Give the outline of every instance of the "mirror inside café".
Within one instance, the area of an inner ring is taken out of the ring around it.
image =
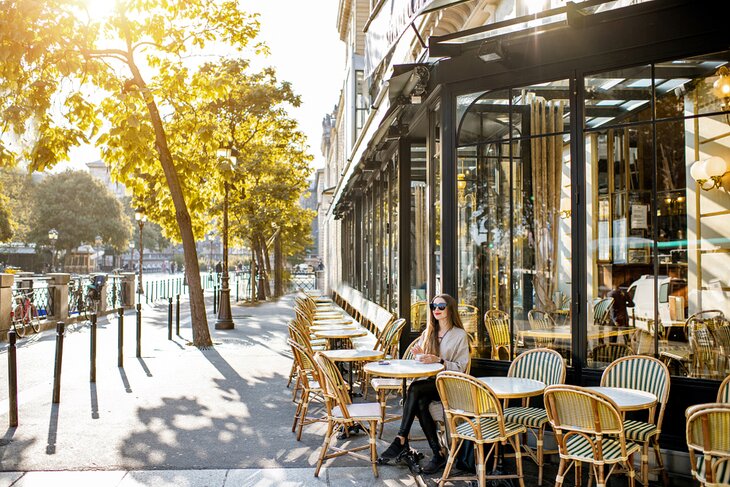
[[[586,212],[588,295],[594,326],[612,326],[610,333],[588,333],[588,367],[601,368],[617,358],[631,354],[645,354],[659,357],[674,375],[702,378],[721,379],[727,375],[730,362],[730,92],[729,51],[715,54],[587,75],[584,80],[585,104],[584,108],[586,179]]]
[[[463,95],[457,98],[458,142],[457,189],[458,225],[458,291],[462,321],[472,340],[473,356],[497,360],[510,360],[524,350],[539,347],[551,347],[571,363],[571,339],[569,307],[571,290],[570,173],[569,80],[558,80],[553,82]]]

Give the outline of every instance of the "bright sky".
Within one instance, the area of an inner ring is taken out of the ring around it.
[[[269,46],[272,55],[261,60],[254,67],[274,66],[280,80],[292,83],[295,92],[302,97],[302,106],[292,110],[291,115],[298,120],[301,130],[307,135],[310,154],[314,156],[314,167],[322,167],[324,162],[320,149],[323,116],[332,111],[339,98],[344,76],[344,45],[339,39],[336,27],[338,0],[317,0],[313,1],[291,0],[239,0],[244,10],[260,13],[261,30],[259,38]],[[95,147],[79,147],[71,152],[72,168],[82,168],[88,162],[100,159],[99,152]],[[70,166],[62,164],[59,169]]]

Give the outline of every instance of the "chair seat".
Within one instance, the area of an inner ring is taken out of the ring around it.
[[[522,407],[509,407],[504,410],[504,416],[506,421],[522,425],[529,428],[540,428],[548,422],[548,418],[546,410],[544,408]]]
[[[583,436],[571,435],[566,442],[569,457],[579,461],[595,462],[593,451],[590,442]],[[614,463],[625,460],[621,455],[620,441],[609,438],[603,438],[602,445],[603,462],[608,463]],[[640,450],[640,445],[626,440],[626,446],[627,456]]]
[[[371,385],[376,392],[382,390],[400,390],[402,387],[402,379],[388,378],[377,377],[372,379],[371,380]]]
[[[482,440],[486,442],[492,442],[501,440],[498,420],[490,418],[480,418],[480,425]],[[476,437],[470,423],[463,422],[457,426],[454,436],[460,437],[474,441],[477,441]],[[509,423],[505,422],[505,438],[527,431],[524,426],[513,423]]]
[[[626,439],[631,441],[644,442],[648,441],[653,436],[657,434],[657,429],[655,424],[645,422],[632,420],[624,420],[624,428]]]
[[[357,420],[381,420],[381,411],[380,404],[376,402],[371,402],[369,403],[355,403],[347,405],[347,408],[350,418]],[[343,415],[339,406],[335,406],[332,410],[333,417],[342,419]]]
[[[716,477],[712,483],[707,485],[711,486],[722,485],[730,485],[730,462],[722,462],[716,472],[717,479]],[[706,483],[706,464],[704,455],[699,455],[697,458],[698,472],[692,472],[701,483]]]

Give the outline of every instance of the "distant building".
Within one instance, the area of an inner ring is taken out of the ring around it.
[[[99,180],[119,199],[121,199],[128,194],[125,186],[121,183],[112,181],[108,166],[101,160],[90,162],[85,164],[89,170],[89,173],[95,178]]]

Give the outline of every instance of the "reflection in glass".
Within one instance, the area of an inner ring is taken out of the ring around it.
[[[411,237],[410,261],[411,305],[411,330],[418,333],[425,325],[428,317],[427,306],[427,268],[428,256],[427,252],[428,238],[428,208],[426,194],[426,145],[413,143],[411,147],[410,157],[411,161],[410,171],[411,187],[410,197],[411,203],[410,233]]]

